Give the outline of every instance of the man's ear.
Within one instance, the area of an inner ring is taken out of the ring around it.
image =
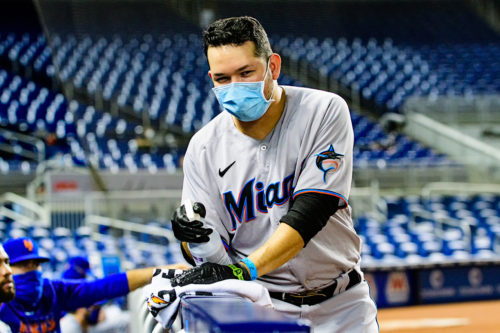
[[[279,77],[281,69],[281,58],[278,53],[273,53],[270,57],[269,63],[271,74],[272,72],[272,78],[273,80],[277,80]]]

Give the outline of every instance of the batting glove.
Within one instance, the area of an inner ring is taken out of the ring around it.
[[[182,274],[171,279],[172,286],[184,286],[190,284],[209,284],[224,280],[231,279],[246,280],[251,281],[251,276],[245,267],[239,264],[222,265],[213,263],[205,263],[199,266],[186,271]]]
[[[173,233],[176,238],[181,241],[195,243],[203,243],[209,241],[209,236],[213,230],[209,228],[203,228],[203,222],[196,220],[190,221],[186,214],[184,205],[182,205],[176,209],[171,220]],[[193,205],[193,211],[198,214],[202,217],[205,217],[206,213],[205,207],[200,202],[195,202]]]

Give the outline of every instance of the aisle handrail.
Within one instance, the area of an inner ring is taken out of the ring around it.
[[[136,232],[144,234],[148,234],[156,236],[162,236],[166,238],[169,243],[176,243],[178,242],[174,235],[172,231],[166,228],[139,223],[120,220],[98,215],[89,215],[85,217],[85,224],[89,225],[91,228],[100,225],[120,229],[127,231]]]
[[[48,210],[44,207],[24,197],[17,194],[11,192],[7,192],[0,196],[0,205],[2,205],[0,214],[1,214],[26,225],[31,226],[35,220],[36,222],[46,226],[50,226],[50,218]],[[20,206],[25,210],[26,210],[27,214],[23,214],[8,208],[4,205],[7,203],[12,203],[16,204]]]

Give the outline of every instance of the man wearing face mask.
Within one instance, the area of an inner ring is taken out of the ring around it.
[[[14,299],[15,295],[15,291],[14,282],[12,276],[12,271],[10,266],[10,262],[9,258],[2,245],[0,243],[0,309],[4,307],[4,303],[8,302]],[[0,320],[0,333],[11,333],[10,327]]]
[[[60,332],[60,326],[59,321],[65,312],[72,311],[82,307],[88,307],[100,301],[126,295],[127,293],[151,282],[154,268],[148,268],[132,270],[89,282],[81,281],[74,282],[66,280],[51,280],[42,278],[41,263],[49,261],[48,257],[41,255],[35,241],[29,238],[8,239],[4,244],[4,249],[9,256],[14,280],[16,287],[16,298],[3,306],[0,311],[0,319],[10,326],[12,332],[26,333],[31,332]],[[175,268],[184,269],[183,265],[172,265],[165,268]]]
[[[352,176],[353,131],[348,106],[342,98],[332,93],[312,89],[277,85],[281,64],[281,57],[272,51],[266,32],[256,19],[249,17],[234,17],[215,21],[204,32],[204,47],[209,66],[209,75],[214,85],[213,92],[224,111],[194,135],[189,144],[183,163],[184,179],[182,201],[190,200],[205,205],[194,204],[193,209],[205,218],[206,228],[198,221],[189,221],[184,205],[177,209],[172,219],[174,235],[183,242],[182,249],[186,259],[193,263],[187,244],[207,242],[214,228],[228,246],[233,264],[228,266],[215,263],[204,263],[171,280],[173,285],[209,283],[227,279],[255,280],[268,288],[276,309],[297,318],[307,318],[312,322],[315,332],[378,332],[375,303],[370,298],[368,285],[360,268],[361,243],[353,227],[348,201]]]

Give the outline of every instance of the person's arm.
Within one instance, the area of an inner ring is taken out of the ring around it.
[[[152,279],[154,271],[155,271],[156,267],[150,267],[146,268],[131,270],[126,272],[129,292],[144,286],[150,283]],[[182,264],[176,264],[164,266],[158,268],[167,269],[176,269],[185,270],[191,268],[189,265],[180,263]]]
[[[254,262],[258,272],[258,277],[272,271],[281,266],[295,256],[304,246],[304,241],[299,232],[287,224],[281,223],[278,228],[273,234],[267,242],[263,244],[260,248],[251,254],[248,258]],[[183,251],[184,258],[194,266],[195,264],[186,242],[182,242],[181,247]]]
[[[277,229],[266,243],[254,252],[250,254],[248,258],[253,262],[256,268],[258,277],[264,275],[281,266],[292,258],[319,232],[324,228],[328,221],[329,217],[333,215],[337,211],[339,203],[339,199],[331,195],[316,193],[304,193],[294,198],[294,201],[288,213],[281,218],[281,222]]]
[[[286,263],[296,255],[304,246],[304,241],[299,232],[287,224],[281,222],[277,229],[273,234],[260,248],[255,251],[248,257],[255,265],[259,276],[265,275]]]
[[[255,263],[258,277],[281,266],[295,256],[304,247],[304,242],[301,235],[294,228],[282,222],[267,242],[247,258]],[[178,276],[174,277],[171,281],[173,286],[182,286],[190,284],[208,284],[227,279],[254,280],[257,276],[253,275],[250,268],[243,262],[227,265],[214,264],[209,262],[193,268]]]
[[[151,282],[155,267],[150,267],[126,271],[123,273],[113,274],[103,278],[92,281],[87,281],[70,282],[66,280],[53,280],[52,284],[57,295],[59,304],[64,311],[71,311],[81,307],[89,307],[97,302],[114,298],[126,295],[131,291],[146,285]],[[164,269],[187,269],[190,267],[185,264],[175,264],[160,267]]]

